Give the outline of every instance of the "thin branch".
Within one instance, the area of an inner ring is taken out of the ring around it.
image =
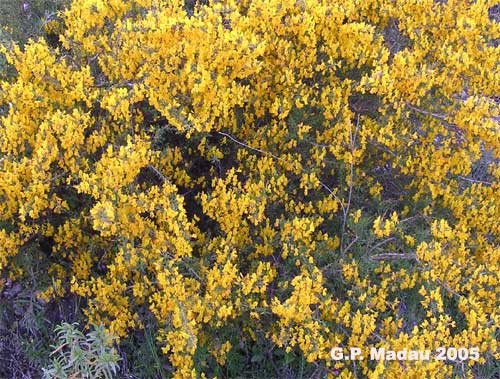
[[[446,119],[450,116],[447,114],[440,114],[421,109],[411,104],[407,103],[405,103],[406,106],[412,110],[418,113],[429,116],[433,117],[442,121],[444,125],[445,125],[453,130],[453,132],[457,135],[459,139],[463,138],[463,130],[461,130],[458,126],[454,124],[449,122]]]
[[[358,239],[358,238],[357,234],[355,237],[344,250],[344,253],[346,253]]]
[[[492,185],[493,183],[485,181],[473,179],[462,176],[459,175],[458,178],[469,182],[479,184]]]
[[[268,155],[278,160],[287,164],[291,163],[271,153],[251,146],[245,143],[238,140],[231,135],[227,133],[218,131],[217,133],[226,137],[230,139],[234,142],[242,146],[265,155]]]
[[[202,278],[200,276],[193,268],[189,267],[188,268],[189,272],[194,275],[197,280],[201,283],[204,284],[204,282]]]
[[[421,217],[423,216],[420,214],[416,214],[416,215],[403,219],[400,220],[399,223],[407,222],[414,219]]]
[[[368,254],[369,254],[377,248],[385,244],[394,240],[396,239],[394,237],[390,237],[378,243],[369,250]]]
[[[435,113],[421,109],[409,103],[405,103],[406,106],[416,112],[424,115],[431,116],[435,118],[437,118],[441,120],[447,120],[445,119],[449,116],[446,114],[441,114]]]
[[[357,118],[355,131],[353,136],[351,128],[351,124],[349,121],[349,130],[350,146],[351,154],[350,165],[349,184],[349,188],[347,204],[343,211],[344,215],[343,220],[341,236],[341,245],[340,243],[341,251],[341,255],[345,251],[344,246],[344,238],[346,225],[351,202],[353,186],[354,164],[354,156],[356,139],[359,128],[360,114],[358,114]]]
[[[451,288],[447,283],[445,283],[438,279],[437,281],[441,286],[443,288],[448,292],[458,297],[463,298],[463,296],[458,293]]]
[[[406,260],[416,259],[417,258],[416,254],[410,254],[390,253],[385,253],[376,255],[368,257],[370,258],[368,259],[376,261],[387,260],[395,260],[399,259]]]
[[[234,142],[241,146],[260,153],[264,155],[268,155],[275,159],[288,165],[291,165],[291,163],[271,153],[251,146],[245,143],[238,140],[234,137],[228,133],[222,132],[217,131],[217,133],[228,138]],[[318,178],[320,185],[329,192],[340,205],[342,209],[343,214],[346,215],[346,211],[342,203],[330,187],[325,184],[322,180]]]
[[[67,175],[68,173],[66,172],[62,172],[64,173],[61,173],[43,182],[45,184],[53,182]]]
[[[345,208],[343,204],[333,191],[325,184],[320,179],[319,182],[322,186],[324,188],[329,192],[340,205],[342,209],[342,213],[345,215],[346,213]]]
[[[165,183],[167,180],[167,178],[157,169],[152,165],[150,164],[149,163],[147,167],[151,169],[151,170],[155,172],[155,174],[159,176],[163,183]]]

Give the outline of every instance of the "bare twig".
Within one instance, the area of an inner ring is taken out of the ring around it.
[[[441,120],[447,120],[445,119],[449,116],[445,114],[440,114],[424,110],[417,107],[409,103],[405,103],[406,106],[412,110],[418,113],[440,119]]]
[[[322,181],[320,179],[319,182],[322,186],[324,188],[329,192],[340,205],[342,209],[342,213],[345,214],[346,214],[345,208],[343,204],[333,191]]]
[[[378,243],[369,250],[368,254],[369,254],[374,250],[379,247],[385,244],[394,240],[396,239],[394,237],[390,237]]]
[[[341,236],[341,242],[340,246],[342,255],[345,252],[344,245],[345,227],[346,229],[347,220],[351,202],[353,186],[354,164],[354,158],[355,146],[357,135],[359,128],[360,115],[358,113],[356,124],[354,135],[353,135],[350,122],[349,123],[350,152],[351,152],[350,166],[349,183],[349,187],[347,203],[346,207],[343,210],[343,220]]]
[[[393,260],[400,259],[404,260],[409,259],[415,259],[417,258],[416,254],[410,254],[390,253],[384,253],[376,255],[368,257],[370,258],[368,259],[376,261],[387,260]]]
[[[149,163],[147,167],[151,169],[162,181],[163,183],[167,181],[167,178],[157,169],[154,166],[150,164]]]
[[[344,250],[344,253],[346,253],[358,239],[358,238],[357,234],[355,237]]]
[[[238,140],[231,135],[227,133],[223,132],[217,132],[217,133],[230,139],[241,146],[245,147],[251,150],[253,150],[262,154],[271,156],[271,157],[287,164],[291,163],[271,153],[251,146],[245,143]]]
[[[62,172],[64,173],[61,173],[43,182],[45,184],[53,182],[67,175],[68,173],[66,172]]]
[[[458,293],[451,288],[447,283],[445,283],[438,279],[437,281],[441,286],[443,288],[448,292],[458,297],[463,298],[463,296]]]
[[[404,104],[410,109],[418,113],[432,117],[433,117],[442,121],[444,125],[452,129],[453,131],[461,141],[462,137],[463,139],[463,130],[462,130],[456,125],[447,121],[447,118],[450,116],[447,114],[441,114],[432,112],[425,110],[424,110],[413,105],[408,103]]]
[[[479,184],[492,185],[493,183],[485,181],[473,179],[462,176],[459,175],[458,178],[469,182]]]
[[[239,145],[249,149],[260,153],[264,155],[267,155],[275,159],[288,165],[291,165],[291,163],[269,152],[251,146],[245,143],[238,140],[230,134],[223,132],[216,132],[219,134],[228,138]],[[322,180],[318,178],[320,185],[329,192],[340,205],[342,209],[343,214],[346,215],[346,211],[342,203],[330,187],[325,184]]]
[[[198,281],[203,284],[204,282],[203,280],[200,276],[192,267],[188,266],[188,269],[191,274],[193,274]]]

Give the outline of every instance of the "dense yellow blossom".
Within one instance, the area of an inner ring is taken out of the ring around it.
[[[157,325],[153,335],[178,379],[213,375],[199,362],[204,351],[221,367],[246,344],[267,345],[286,354],[298,354],[328,377],[411,378],[472,377],[480,365],[500,358],[498,342],[500,274],[500,139],[498,95],[500,91],[500,25],[487,14],[495,1],[371,0],[261,0],[197,2],[191,9],[181,0],[77,0],[45,31],[60,34],[56,45],[43,39],[0,48],[16,75],[0,84],[0,273],[15,279],[27,274],[17,259],[47,240],[45,286],[37,295],[47,301],[70,294],[84,298],[87,321],[104,324],[122,340],[134,330]],[[335,346],[424,350],[442,346],[479,348],[479,362],[420,361],[412,362],[332,361],[329,352]]]

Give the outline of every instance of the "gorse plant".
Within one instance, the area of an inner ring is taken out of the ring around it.
[[[103,326],[94,327],[92,331],[84,334],[77,328],[79,324],[73,324],[63,323],[55,328],[55,332],[57,336],[58,342],[51,355],[53,355],[51,367],[43,370],[45,379],[110,379],[115,378],[118,370],[118,365],[119,357],[115,349],[112,345],[113,341]]]
[[[500,140],[498,95],[500,91],[500,26],[491,11],[495,1],[477,0],[238,0],[216,1],[144,0],[87,0],[74,2],[45,28],[48,36],[22,46],[6,44],[0,49],[12,73],[0,86],[0,269],[5,282],[42,278],[37,297],[53,304],[68,298],[79,299],[86,323],[101,325],[125,347],[130,340],[144,338],[154,374],[183,378],[307,375],[348,378],[468,378],[497,370],[500,278]],[[373,346],[396,350],[434,350],[440,346],[478,350],[479,359],[412,361],[332,360],[330,350],[337,346],[361,348],[366,357]],[[90,342],[68,326],[64,335],[79,343],[62,342],[59,370],[69,370],[69,360],[85,373]],[[31,250],[30,259],[18,259]]]

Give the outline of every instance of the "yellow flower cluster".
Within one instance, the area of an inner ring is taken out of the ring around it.
[[[45,288],[37,294],[47,301],[70,294],[86,298],[85,314],[89,322],[104,323],[118,338],[127,338],[131,330],[157,324],[154,334],[177,378],[204,377],[208,372],[197,358],[206,350],[215,364],[223,367],[244,341],[301,355],[329,377],[418,378],[472,377],[480,364],[500,358],[498,343],[500,272],[500,134],[497,122],[500,107],[495,97],[500,93],[500,25],[487,14],[494,1],[372,0],[232,0],[197,2],[191,10],[183,0],[77,0],[60,15],[60,24],[47,24],[47,32],[60,33],[58,45],[40,39],[23,46],[2,46],[0,50],[16,73],[0,83],[0,273],[22,279],[24,268],[16,260],[39,241],[51,241],[46,257]],[[439,346],[479,347],[481,360],[467,364],[433,361],[407,362],[332,362],[328,351],[337,346],[433,349]]]

